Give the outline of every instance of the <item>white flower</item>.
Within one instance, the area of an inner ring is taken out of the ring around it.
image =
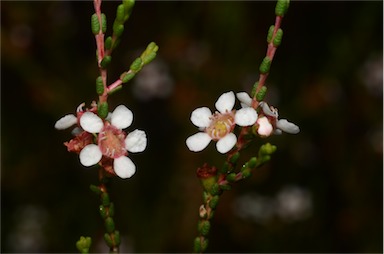
[[[264,102],[260,102],[259,105],[262,109],[265,115],[272,117],[274,120],[276,129],[275,130],[275,134],[281,134],[283,130],[284,132],[292,134],[296,134],[300,132],[300,130],[298,126],[293,123],[292,123],[285,119],[278,119],[278,113],[277,109],[268,106],[268,104]]]
[[[102,158],[104,156],[113,160],[113,167],[115,174],[122,178],[129,178],[135,173],[136,167],[132,161],[126,155],[130,152],[140,152],[145,150],[147,143],[146,135],[144,131],[138,130],[131,132],[127,135],[121,130],[131,126],[133,119],[133,115],[131,111],[123,105],[119,105],[110,116],[110,124],[107,120],[105,123],[102,119],[92,112],[85,112],[80,118],[80,126],[86,131],[94,134],[98,133],[98,145],[90,144],[82,149],[79,156],[81,164],[85,166],[91,166],[97,164]]]
[[[208,146],[211,140],[217,141],[216,147],[219,152],[224,154],[231,150],[235,145],[237,140],[236,135],[232,133],[236,123],[237,125],[244,126],[253,125],[257,119],[257,114],[254,110],[250,111],[247,107],[236,112],[232,111],[235,103],[235,94],[231,91],[221,95],[218,99],[215,104],[217,110],[213,115],[209,108],[203,107],[198,108],[193,111],[190,118],[193,124],[198,127],[201,131],[187,138],[186,143],[188,148],[192,151],[196,152],[201,151]]]

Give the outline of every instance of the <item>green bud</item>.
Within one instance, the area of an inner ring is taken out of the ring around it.
[[[201,235],[206,236],[207,236],[210,230],[210,222],[206,220],[202,221],[201,220],[198,224],[198,231]]]
[[[102,29],[102,33],[105,33],[107,29],[107,22],[106,15],[103,13],[101,13],[101,17]]]
[[[125,8],[123,4],[121,4],[117,7],[116,14],[116,20],[120,22],[121,23],[125,22],[124,21],[125,13]]]
[[[228,184],[224,185],[220,185],[220,187],[222,190],[226,190],[227,191],[232,189],[232,186]]]
[[[100,65],[103,69],[107,68],[107,67],[110,63],[112,58],[110,57],[112,56],[108,55],[104,57],[101,62]]]
[[[148,52],[153,52],[151,51],[156,52],[158,51],[158,47],[155,42],[150,42],[152,43],[149,43],[145,51]]]
[[[237,152],[230,157],[230,162],[234,164],[237,163],[238,160],[240,156],[240,154],[241,153]]]
[[[229,182],[234,182],[236,179],[236,173],[231,173],[227,175],[226,180]]]
[[[79,252],[84,253],[88,253],[89,251],[90,245],[91,247],[91,242],[92,242],[90,237],[87,237],[81,236],[79,240],[76,242],[76,246],[79,251]]]
[[[101,76],[98,76],[96,80],[96,91],[98,95],[102,95],[104,92],[104,87],[103,80]]]
[[[263,60],[259,68],[259,70],[261,74],[265,74],[269,72],[271,64],[271,60],[267,55]]]
[[[108,213],[109,216],[113,217],[115,212],[115,209],[114,204],[112,201],[109,206]]]
[[[262,86],[258,93],[256,95],[256,100],[260,102],[261,100],[262,102],[265,96],[267,91],[267,87],[266,86]]]
[[[110,36],[108,36],[105,41],[105,45],[104,43],[106,49],[109,50],[112,48],[112,37]]]
[[[275,26],[273,25],[271,25],[268,31],[267,38],[267,43],[270,43],[272,40],[274,30]]]
[[[276,47],[277,47],[281,44],[282,40],[283,33],[282,29],[279,28],[276,33],[275,37],[273,41],[273,45]]]
[[[115,244],[118,246],[119,244],[120,246],[121,240],[119,231],[115,230],[114,235]]]
[[[115,26],[114,27],[114,33],[116,37],[119,37],[123,34],[124,30],[124,25],[120,24]]]
[[[145,64],[147,64],[154,60],[155,56],[156,58],[157,53],[155,52],[151,52],[147,55],[145,55],[147,56],[143,58],[144,65]]]
[[[252,99],[254,97],[257,90],[257,88],[259,84],[258,80],[257,82],[255,82],[252,88],[251,95]]]
[[[106,207],[102,205],[100,205],[99,208],[99,212],[101,217],[104,219],[108,216]]]
[[[113,241],[111,237],[108,233],[105,233],[104,235],[104,239],[108,247],[112,247],[114,246]]]
[[[275,12],[276,16],[280,16],[283,17],[286,13],[288,9],[289,5],[289,0],[278,0],[276,5]]]
[[[90,190],[99,195],[100,194],[102,193],[101,189],[97,186],[93,185],[90,185]]]
[[[106,230],[108,233],[112,233],[115,229],[115,225],[112,217],[107,217],[105,220],[105,226]]]
[[[215,196],[213,196],[211,200],[210,199],[209,204],[210,208],[215,209],[216,209],[217,206],[219,201],[219,196],[217,195]]]
[[[137,72],[141,69],[142,65],[142,59],[140,58],[136,58],[132,64],[131,64],[130,68],[133,72]]]
[[[96,35],[99,33],[100,29],[100,25],[97,14],[95,12],[91,17],[91,29],[93,34]]]
[[[226,161],[225,161],[222,168],[219,170],[220,173],[225,174],[228,172],[230,172],[232,169],[232,165]]]
[[[251,169],[256,167],[257,163],[256,165],[257,161],[257,158],[256,157],[252,157],[248,162],[249,169],[250,167]]]
[[[263,156],[264,155],[270,155],[274,153],[276,151],[277,147],[273,145],[269,144],[271,143],[265,143],[267,144],[263,144],[260,148],[259,151],[259,155]]]
[[[98,106],[98,114],[100,118],[105,119],[108,115],[108,103],[106,102],[102,102],[104,103],[99,103]]]
[[[245,168],[241,170],[243,180],[244,179],[250,177],[252,175],[251,170],[250,168]]]
[[[124,73],[120,75],[120,79],[122,80],[122,83],[126,83],[132,79],[135,75],[135,73],[133,72],[124,72]]]
[[[212,183],[210,190],[210,194],[216,196],[214,195],[219,195],[221,194],[221,190],[219,185],[218,183],[214,183],[213,185]]]
[[[110,205],[110,201],[109,196],[107,193],[103,192],[101,195],[101,202],[103,206],[108,206]]]

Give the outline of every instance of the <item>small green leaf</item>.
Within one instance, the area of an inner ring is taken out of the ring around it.
[[[240,156],[240,154],[241,153],[237,152],[230,157],[230,162],[234,164],[237,163],[238,160]]]
[[[118,246],[119,244],[120,246],[121,240],[119,231],[115,230],[114,235],[115,244]]]
[[[124,26],[123,24],[119,24],[119,25],[114,26],[114,31],[113,31],[116,37],[119,37],[123,34],[124,30]]]
[[[288,0],[278,0],[276,5],[275,12],[276,16],[280,16],[283,17],[286,13],[288,9],[290,1]]]
[[[100,216],[104,219],[108,216],[106,206],[105,208],[102,204],[101,206],[100,204],[99,209]]]
[[[130,69],[135,72],[137,72],[141,69],[142,63],[142,59],[140,58],[136,58],[132,64],[131,63]]]
[[[103,69],[108,68],[106,67],[110,64],[112,57],[109,55],[108,55],[104,57],[101,62],[100,65]]]
[[[105,220],[105,226],[106,230],[108,233],[112,233],[115,229],[115,225],[114,221],[112,217],[107,217]]]
[[[101,13],[102,30],[102,33],[105,33],[107,29],[107,19],[105,14],[103,13]]]
[[[113,217],[115,212],[115,209],[114,204],[112,201],[109,206],[108,213],[109,216]]]
[[[197,253],[202,253],[201,248],[201,239],[200,237],[196,237],[194,240],[194,252]]]
[[[210,208],[215,209],[216,209],[217,206],[219,201],[219,196],[217,195],[215,196],[213,196],[211,200],[210,199],[209,204]]]
[[[99,195],[100,194],[103,192],[101,190],[100,187],[94,185],[90,185],[90,190]]]
[[[259,68],[259,70],[261,74],[265,74],[269,72],[271,64],[271,60],[267,55],[263,60]]]
[[[283,33],[282,29],[279,28],[276,33],[275,38],[273,40],[273,44],[276,48],[277,47],[281,44],[282,40]]]
[[[116,20],[117,20],[121,23],[125,22],[124,21],[125,13],[125,9],[124,4],[120,4],[117,8],[116,13]]]
[[[252,157],[248,162],[249,169],[250,167],[251,169],[256,167],[257,163],[256,165],[257,161],[257,158],[256,157]]]
[[[108,36],[105,41],[105,42],[104,46],[105,44],[105,49],[106,49],[108,50],[112,48],[112,37],[110,36]]]
[[[101,76],[98,76],[96,80],[96,91],[98,95],[102,95],[104,92],[104,87],[103,80]]]
[[[206,220],[205,220],[198,222],[198,231],[201,235],[206,236],[207,236],[210,230],[210,222]]]
[[[99,33],[100,29],[100,25],[97,14],[95,12],[91,17],[91,29],[93,34],[96,35]]]
[[[231,173],[227,175],[226,180],[229,182],[234,182],[236,179],[236,173]]]
[[[150,53],[144,58],[143,59],[144,64],[147,64],[154,60],[157,54],[156,52],[152,52]]]
[[[135,73],[133,72],[124,72],[124,73],[120,75],[120,80],[121,78],[122,83],[126,83],[130,80],[135,76]]]
[[[255,82],[252,88],[251,95],[252,98],[255,97],[255,94],[257,90],[257,88],[259,84],[258,80],[257,82]]]
[[[114,246],[113,241],[111,237],[108,233],[105,233],[104,235],[104,239],[108,247],[112,247]]]
[[[260,102],[261,100],[262,102],[265,96],[267,91],[267,87],[266,86],[262,86],[258,93],[256,95],[256,100]]]
[[[105,119],[108,115],[108,103],[106,102],[102,102],[104,103],[99,103],[98,106],[98,114],[100,118]],[[104,192],[103,194],[105,194]]]
[[[275,26],[273,25],[271,25],[268,31],[267,37],[267,41],[269,44],[272,40],[274,30]]]
[[[110,204],[110,199],[108,194],[104,192],[101,194],[101,202],[103,206],[109,206]]]

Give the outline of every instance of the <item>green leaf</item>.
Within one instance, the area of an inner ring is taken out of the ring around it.
[[[99,33],[100,29],[100,25],[97,14],[95,12],[91,17],[91,29],[93,34],[96,35]]]
[[[260,102],[261,100],[262,102],[265,96],[267,91],[267,87],[266,86],[262,86],[260,90],[256,95],[256,100]]]
[[[104,103],[99,103],[98,106],[98,114],[100,118],[105,119],[108,115],[108,103],[106,102],[102,102]],[[105,194],[104,192],[103,194]]]
[[[101,62],[100,65],[103,69],[108,68],[106,67],[110,64],[112,57],[109,55],[108,55],[104,57]]]
[[[106,231],[109,233],[113,233],[111,232],[115,231],[115,225],[114,221],[112,217],[107,217],[105,220],[105,225]]]
[[[107,28],[107,19],[105,14],[103,13],[101,13],[102,33],[104,34],[106,32]]]
[[[276,48],[277,47],[281,44],[282,40],[283,33],[282,29],[279,28],[277,32],[276,33],[275,38],[273,40],[273,44]]]
[[[120,4],[117,8],[116,13],[116,20],[122,23],[124,22],[125,13],[125,9],[124,4]]]
[[[96,79],[96,91],[98,95],[102,95],[104,92],[104,87],[103,80],[101,76],[98,76]]]
[[[261,74],[265,74],[269,72],[272,60],[271,62],[271,60],[267,55],[263,60],[259,68],[259,70]]]
[[[139,58],[136,58],[132,64],[131,63],[130,69],[135,72],[137,72],[141,69],[142,63],[142,59],[138,57]]]
[[[288,0],[278,0],[277,4],[276,5],[275,12],[276,16],[280,16],[283,17],[286,13],[289,7],[289,5],[290,1]]]
[[[108,50],[112,48],[112,37],[110,36],[108,36],[105,41],[105,42],[104,46],[105,44],[105,49],[106,49]]]
[[[275,26],[273,25],[271,26],[270,27],[268,31],[267,37],[267,41],[269,44],[272,40],[274,30]]]

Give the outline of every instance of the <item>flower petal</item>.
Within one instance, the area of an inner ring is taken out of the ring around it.
[[[128,151],[131,152],[135,153],[136,152],[140,152],[144,151],[147,145],[147,139],[146,134],[144,131],[136,129],[128,134],[125,140],[125,146]]]
[[[199,132],[187,138],[186,143],[190,151],[197,152],[201,151],[205,148],[207,147],[211,140],[211,138],[207,133],[203,132]]]
[[[101,160],[102,156],[102,154],[98,146],[94,144],[89,144],[82,149],[79,155],[80,161],[83,166],[91,166],[96,164]]]
[[[192,113],[190,118],[193,124],[198,127],[207,127],[209,126],[211,121],[210,116],[211,118],[212,114],[209,108],[205,107],[202,107],[195,109]]]
[[[278,115],[277,111],[272,111],[268,104],[264,102],[260,102],[259,104],[262,108],[263,111],[266,115],[271,116],[277,118],[278,116]]]
[[[252,98],[247,94],[249,93],[244,92],[240,92],[236,94],[238,100],[243,104],[248,105],[246,106],[251,106],[252,104]]]
[[[296,134],[300,132],[300,130],[298,126],[293,123],[290,122],[285,119],[281,119],[276,123],[276,127],[281,130],[287,133],[294,134]]]
[[[115,174],[123,179],[129,178],[133,176],[134,175],[136,171],[136,167],[134,163],[133,163],[131,159],[125,156],[121,156],[121,157],[114,159],[113,165]]]
[[[231,91],[221,95],[218,99],[215,104],[216,109],[221,113],[223,114],[232,110],[235,104],[235,96],[233,92]]]
[[[85,112],[80,118],[80,124],[82,128],[86,131],[90,133],[99,133],[102,129],[104,125],[102,119],[95,114],[91,112]]]
[[[264,136],[270,136],[273,130],[273,127],[267,118],[268,117],[263,116],[257,120],[257,122],[259,126],[257,131],[259,135]]]
[[[235,134],[233,133],[228,133],[226,136],[217,141],[216,146],[217,150],[221,153],[223,154],[229,152],[235,145],[237,141],[237,138]]]
[[[235,122],[240,126],[250,126],[254,124],[257,120],[258,116],[257,112],[251,107],[246,107],[236,111],[235,118]]]
[[[128,127],[132,124],[133,120],[133,115],[132,111],[127,108],[127,107],[123,105],[118,105],[120,106],[116,107],[112,114],[111,119],[111,124],[120,129],[124,129]]]
[[[56,122],[54,127],[59,130],[67,129],[68,128],[77,123],[77,118],[76,116],[72,114],[69,114],[61,118]]]

